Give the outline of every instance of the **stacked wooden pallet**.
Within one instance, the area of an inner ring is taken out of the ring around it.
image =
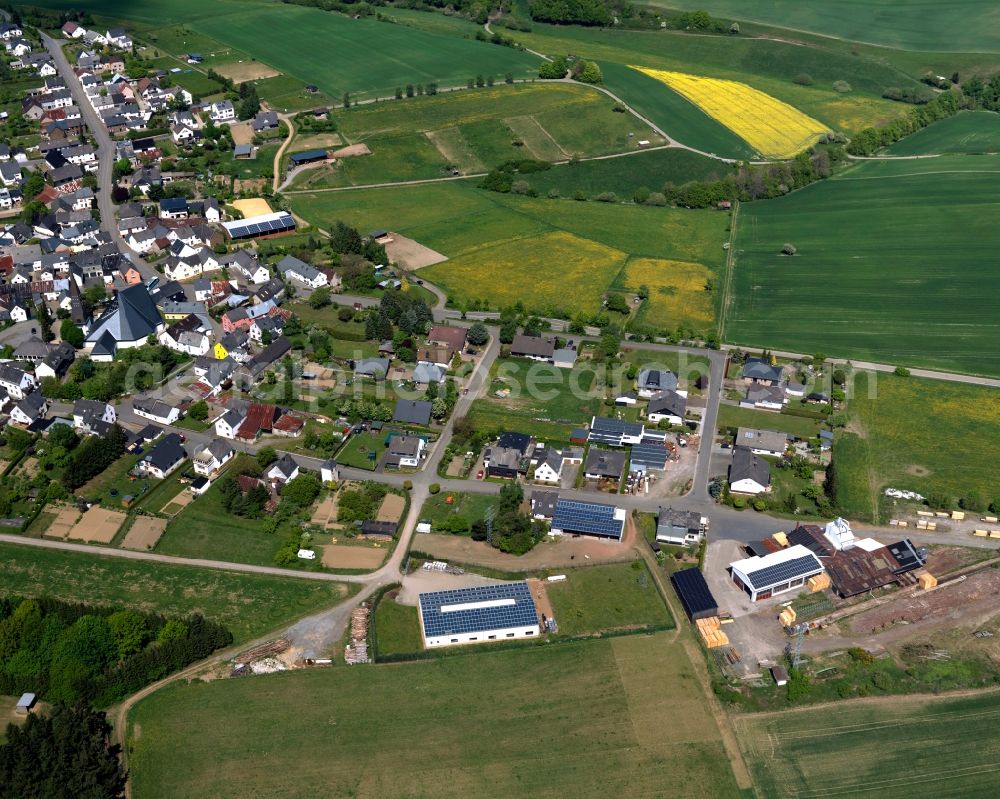
[[[728,645],[729,641],[728,637],[720,628],[720,620],[717,615],[712,617],[696,620],[696,624],[698,631],[708,648],[714,648]]]

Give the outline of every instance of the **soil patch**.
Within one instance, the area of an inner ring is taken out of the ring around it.
[[[365,156],[372,154],[370,149],[365,143],[356,143],[333,151],[330,155],[333,158],[341,158]]]
[[[905,470],[907,474],[918,477],[925,477],[931,474],[930,470],[926,467],[918,464],[912,464],[907,466]]]
[[[215,71],[230,79],[237,84],[252,80],[256,80],[280,76],[282,73],[265,64],[255,61],[242,61],[221,65],[214,67]]]
[[[326,529],[334,525],[337,513],[337,505],[336,494],[331,493],[319,503],[312,515],[311,523]]]
[[[334,147],[338,147],[343,144],[343,139],[338,133],[328,132],[295,137],[293,144],[296,150],[300,150],[320,149],[329,150]]]
[[[392,241],[385,245],[386,252],[389,259],[409,270],[415,270],[448,260],[446,256],[407,237],[392,232]]]
[[[167,512],[167,508],[170,508],[170,515],[175,515],[188,505],[194,499],[194,495],[187,491],[182,491],[166,503],[160,512]]]
[[[232,125],[231,124],[230,129],[234,144],[251,144],[253,139],[253,131],[249,122],[244,122]]]
[[[93,543],[111,543],[125,519],[126,514],[119,511],[108,510],[96,504],[85,512],[79,521],[69,533],[68,538]]]
[[[322,546],[322,562],[325,567],[333,569],[374,569],[380,567],[388,551],[384,548],[335,544]]]
[[[149,551],[153,549],[167,526],[169,520],[144,516],[137,516],[132,526],[127,533],[121,545],[122,548],[143,551]]]
[[[74,507],[63,507],[58,509],[57,515],[50,523],[47,529],[43,532],[43,536],[66,539],[73,528],[80,513],[78,509]]]
[[[383,499],[377,515],[377,521],[385,521],[398,523],[405,508],[405,499],[399,495],[393,494],[387,494]]]
[[[261,198],[255,198],[251,199],[242,199],[233,201],[231,205],[243,214],[244,218],[272,213],[271,208],[265,199]]]

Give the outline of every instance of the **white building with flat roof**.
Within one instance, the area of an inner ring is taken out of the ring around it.
[[[527,582],[521,581],[423,593],[419,595],[418,607],[424,644],[426,648],[529,638],[540,635],[539,617]]]

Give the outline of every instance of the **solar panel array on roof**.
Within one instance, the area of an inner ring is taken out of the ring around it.
[[[661,470],[665,469],[669,453],[661,441],[648,440],[644,438],[641,443],[633,445],[631,450],[630,467],[635,471],[656,470]]]
[[[276,214],[250,218],[246,220],[228,223],[224,225],[231,238],[241,238],[264,235],[294,229],[295,223],[291,215],[287,213]]]
[[[822,571],[822,567],[815,555],[810,554],[750,572],[746,575],[755,590],[759,590],[813,574],[818,571]]]
[[[426,638],[531,626],[538,624],[538,616],[527,582],[520,581],[425,593],[419,595],[420,608]]]
[[[718,615],[718,605],[702,573],[698,568],[692,567],[675,573],[671,576],[671,580],[688,616],[692,620]]]
[[[616,506],[563,499],[557,502],[552,524],[553,529],[617,539],[621,539],[624,525],[624,519],[616,519]]]
[[[621,446],[623,437],[638,437],[642,435],[644,427],[642,424],[632,423],[617,419],[605,417],[594,417],[588,439],[592,442],[601,443],[617,446]]]

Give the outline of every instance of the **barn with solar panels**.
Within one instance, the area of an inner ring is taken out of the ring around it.
[[[521,639],[540,635],[539,617],[527,582],[519,581],[432,592],[420,593],[418,606],[424,644],[426,648]]]
[[[293,218],[289,212],[281,211],[267,214],[254,216],[239,220],[221,223],[230,239],[234,240],[264,237],[278,235],[294,231],[296,226]]]
[[[623,536],[626,513],[625,509],[606,504],[563,499],[558,499],[552,521],[550,532],[555,535],[566,534],[587,535],[609,540],[620,541]]]
[[[753,602],[802,587],[809,578],[824,572],[824,567],[813,551],[802,545],[795,545],[763,557],[755,556],[731,563],[730,568],[734,583],[749,595]]]

